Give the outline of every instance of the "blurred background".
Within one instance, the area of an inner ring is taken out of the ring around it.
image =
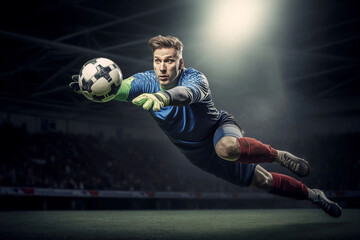
[[[97,1],[93,0],[45,1],[10,2],[0,10],[1,63],[0,68],[0,124],[2,138],[0,164],[0,199],[5,202],[0,209],[115,208],[186,208],[225,207],[220,195],[212,195],[207,202],[201,198],[201,193],[231,193],[225,206],[244,207],[300,206],[296,200],[284,205],[285,200],[262,195],[253,189],[243,189],[229,184],[192,166],[168,140],[147,112],[129,103],[111,102],[100,104],[88,101],[84,96],[76,94],[68,87],[72,75],[77,74],[85,62],[95,57],[106,57],[116,62],[126,77],[152,68],[152,54],[147,45],[148,39],[156,35],[175,35],[184,43],[185,67],[192,67],[204,73],[209,81],[215,105],[233,114],[248,135],[279,149],[287,150],[310,161],[313,168],[312,174],[302,181],[309,186],[324,189],[346,207],[358,207],[360,180],[360,155],[358,151],[360,132],[360,84],[359,80],[360,54],[360,20],[358,1],[344,0],[293,1],[279,0],[180,0],[120,0]],[[291,175],[287,170],[263,163],[266,169]],[[184,201],[169,194],[178,192],[187,193]],[[157,192],[169,192],[167,196],[154,198]],[[120,195],[124,191],[141,195]],[[249,201],[249,198],[260,199],[264,202]]]

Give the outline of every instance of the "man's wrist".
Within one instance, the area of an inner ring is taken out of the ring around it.
[[[158,95],[156,96],[160,97],[161,101],[164,103],[164,106],[168,106],[170,103],[170,95],[164,91],[160,92],[158,92],[154,95]]]

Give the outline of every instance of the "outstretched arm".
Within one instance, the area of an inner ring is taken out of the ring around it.
[[[144,93],[134,99],[133,102],[136,105],[143,106],[144,109],[148,110],[152,107],[154,111],[159,111],[161,107],[172,106],[183,106],[203,101],[209,96],[210,92],[209,86],[207,80],[204,75],[196,73],[197,74],[190,74],[183,79],[182,80],[182,85],[173,88],[168,90],[162,91],[152,94]]]
[[[136,78],[132,77],[130,77],[128,78],[123,80],[121,84],[121,86],[114,99],[114,100],[121,101],[128,101],[129,94],[131,89],[131,82]]]
[[[190,88],[183,86],[179,86],[165,91],[164,92],[169,98],[169,105],[176,106],[183,106],[187,105],[191,103],[193,99],[193,95],[194,95]]]
[[[137,97],[132,101],[135,105],[142,106],[146,110],[152,109],[155,111],[159,111],[163,107],[170,106],[168,105],[175,106],[183,106],[187,105],[191,103],[193,98],[193,93],[188,87],[179,86],[172,89],[164,91],[160,91],[156,93],[144,93]]]

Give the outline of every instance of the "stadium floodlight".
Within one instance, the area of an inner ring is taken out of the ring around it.
[[[220,1],[213,1],[208,17],[209,21],[206,28],[208,37],[214,43],[229,47],[245,45],[254,41],[261,37],[262,33],[266,32],[266,25],[269,21],[269,18],[275,6],[274,1],[266,0],[222,0]]]

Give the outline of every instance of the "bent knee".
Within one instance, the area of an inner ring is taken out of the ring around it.
[[[271,173],[270,173],[263,168],[261,166],[257,165],[255,170],[253,178],[251,184],[251,186],[267,191],[269,191],[272,189],[273,185],[273,179]]]
[[[272,188],[273,182],[272,178],[266,176],[266,177],[259,179],[258,180],[256,183],[256,187],[261,188],[259,189],[270,190]]]
[[[235,161],[239,158],[240,154],[238,145],[236,137],[229,136],[225,136],[216,144],[215,149],[216,152],[219,157],[225,160],[231,161]]]

